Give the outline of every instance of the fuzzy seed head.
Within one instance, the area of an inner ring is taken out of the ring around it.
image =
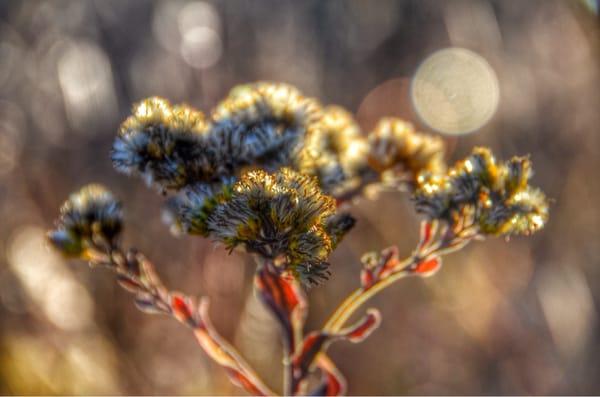
[[[291,159],[302,145],[305,135],[309,134],[315,123],[321,118],[321,106],[316,100],[305,97],[294,87],[284,84],[261,82],[238,86],[232,90],[228,97],[218,105],[212,114],[213,125],[211,128],[216,142],[221,142],[215,148],[223,148],[218,152],[221,156],[241,165],[256,165],[271,171],[289,164]]]
[[[301,172],[317,177],[323,190],[330,194],[336,196],[359,185],[361,176],[368,170],[367,157],[369,150],[368,141],[362,136],[362,132],[350,113],[337,106],[329,106],[324,109],[323,116],[310,135],[306,137],[305,144],[298,156],[297,167]]]
[[[87,248],[99,242],[113,244],[121,231],[122,225],[122,216],[121,205],[107,189],[97,184],[92,184],[84,187],[79,191],[71,195],[61,208],[61,214],[57,222],[57,227],[48,234],[49,241],[57,248],[65,254],[75,256],[82,255]]]
[[[178,189],[199,180],[209,180],[215,177],[204,142],[206,134],[207,123],[202,113],[184,105],[173,106],[165,99],[153,97],[142,101],[134,106],[132,114],[122,125],[113,145],[112,156],[113,165],[119,171],[129,175],[139,175],[150,185],[155,185],[163,189]]]
[[[285,268],[303,280],[310,282],[326,275],[327,259],[333,248],[353,225],[353,221],[346,216],[336,215],[336,205],[334,199],[322,193],[315,179],[298,173],[288,168],[284,168],[272,175],[261,170],[251,171],[243,175],[233,187],[231,197],[216,206],[207,219],[207,228],[212,236],[230,248],[241,246],[266,258],[285,258]]]
[[[548,220],[548,200],[541,190],[529,186],[529,180],[532,175],[530,160],[524,157],[516,157],[499,165],[490,150],[486,148],[475,148],[470,156],[458,162],[445,174],[435,174],[424,172],[419,175],[414,197],[418,211],[425,213],[430,219],[441,219],[451,223],[465,213],[470,213],[481,234],[489,235],[530,234],[542,228]]]
[[[397,118],[383,118],[369,135],[370,152],[369,161],[372,166],[382,174],[383,182],[392,182],[400,177],[414,182],[421,171],[439,173],[445,171],[444,154],[445,146],[444,141],[440,138],[416,132],[411,124]]]

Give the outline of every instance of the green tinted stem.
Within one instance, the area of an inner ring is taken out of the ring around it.
[[[407,265],[401,269],[378,281],[370,287],[366,289],[363,287],[359,288],[346,298],[326,323],[323,329],[325,331],[334,333],[342,329],[347,320],[366,302],[378,293],[390,285],[403,278],[413,273],[408,269],[415,261],[409,260]]]

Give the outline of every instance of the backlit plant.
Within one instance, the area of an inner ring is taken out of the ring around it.
[[[113,144],[112,161],[118,171],[141,178],[150,186],[167,195],[164,215],[174,232],[210,238],[230,249],[242,249],[257,258],[254,286],[259,297],[281,327],[284,355],[283,394],[339,395],[345,392],[346,382],[326,353],[327,347],[336,340],[361,341],[377,328],[382,318],[376,309],[367,309],[363,318],[352,325],[348,320],[369,298],[403,277],[431,275],[440,269],[442,256],[486,236],[504,236],[533,233],[543,227],[548,217],[548,204],[544,193],[528,184],[532,174],[529,158],[519,156],[505,162],[497,161],[489,149],[476,147],[470,156],[448,168],[444,161],[444,140],[416,132],[410,124],[398,119],[382,119],[371,133],[364,134],[348,112],[336,106],[322,107],[317,100],[305,97],[292,86],[272,83],[258,83],[239,86],[207,116],[185,105],[172,105],[162,98],[149,98],[135,105],[131,116],[123,123]],[[134,294],[137,307],[146,312],[167,314],[190,328],[207,354],[225,369],[233,382],[252,394],[271,395],[275,393],[228,342],[219,335],[209,319],[207,298],[195,299],[166,289],[149,260],[137,250],[122,248],[119,237],[122,227],[121,203],[106,189],[98,185],[88,185],[72,195],[63,206],[55,229],[48,233],[49,241],[63,253],[115,271],[119,285]],[[320,330],[305,330],[308,287],[325,282],[332,271],[327,258],[356,223],[349,210],[351,200],[376,187],[409,190],[417,211],[423,215],[418,246],[403,260],[395,247],[364,254],[356,289],[339,305]],[[312,373],[322,374],[318,385],[308,379]]]

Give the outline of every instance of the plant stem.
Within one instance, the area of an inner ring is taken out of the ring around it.
[[[237,378],[237,385],[247,390],[250,394],[268,396],[274,395],[273,391],[266,385],[258,375],[240,355],[234,347],[221,337],[212,324],[208,316],[207,300],[203,299],[198,311],[202,321],[186,321],[176,315],[168,298],[173,294],[164,287],[158,276],[154,274],[152,285],[147,285],[141,277],[128,269],[124,263],[125,252],[113,246],[107,255],[108,260],[105,264],[118,275],[130,280],[139,290],[135,291],[121,284],[122,287],[135,294],[139,292],[152,296],[155,301],[160,312],[166,314],[191,328],[200,346],[210,358],[230,371],[237,371],[242,376]],[[147,262],[153,274],[155,268]]]
[[[284,354],[284,359],[283,364],[284,362],[283,377],[283,396],[293,396],[293,368],[291,362],[291,354],[289,349],[285,349]]]
[[[399,280],[408,276],[415,274],[412,270],[420,263],[425,262],[434,257],[443,255],[463,247],[475,237],[475,233],[468,236],[460,237],[460,234],[454,234],[455,238],[448,239],[444,238],[436,243],[429,245],[430,249],[423,252],[416,253],[397,265],[398,270],[377,281],[368,288],[361,287],[356,290],[346,298],[329,319],[322,330],[329,332],[336,332],[341,330],[346,322],[352,314],[371,298],[384,289]],[[457,239],[463,240],[457,246]]]
[[[415,261],[407,261],[409,265],[393,273],[387,277],[378,281],[367,289],[362,287],[357,289],[350,295],[343,302],[329,319],[323,328],[324,331],[329,332],[336,332],[343,328],[343,326],[350,316],[368,300],[387,287],[397,281],[412,274],[412,272],[406,268]]]
[[[282,393],[286,396],[294,395],[297,391],[297,384],[294,375],[293,357],[299,344],[302,343],[303,337],[302,329],[305,317],[306,299],[296,281],[284,279],[271,259],[257,256],[257,267],[255,277],[255,289],[260,301],[271,313],[279,325],[282,334],[283,366],[283,380]]]

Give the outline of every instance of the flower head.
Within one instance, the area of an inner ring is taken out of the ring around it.
[[[157,185],[164,189],[177,189],[200,180],[211,180],[214,176],[213,168],[204,143],[207,124],[203,114],[185,105],[172,106],[167,100],[155,97],[143,100],[134,106],[132,115],[122,125],[113,145],[112,160],[116,169],[124,173],[139,175],[150,185]]]
[[[57,227],[48,233],[48,238],[53,245],[66,254],[76,256],[84,254],[87,249],[98,244],[113,244],[121,231],[122,223],[121,205],[110,192],[100,185],[92,184],[84,187],[79,191],[71,195],[61,208],[61,215],[57,222]]]
[[[234,186],[230,197],[216,205],[207,217],[206,228],[212,237],[224,242],[227,247],[232,248],[242,244],[248,251],[257,253],[264,257],[283,261],[282,267],[307,282],[316,282],[316,279],[326,277],[327,259],[334,247],[354,224],[353,219],[348,215],[336,214],[335,200],[321,192],[315,179],[305,176],[286,167],[271,175],[261,170],[251,171],[243,175]]]
[[[441,138],[416,132],[411,124],[395,118],[383,118],[369,135],[370,151],[369,161],[373,168],[381,172],[384,182],[392,182],[400,177],[406,178],[410,181],[415,181],[421,171],[436,173],[444,172],[445,168],[444,157],[445,144]]]
[[[540,190],[529,185],[529,180],[532,175],[530,160],[524,157],[516,157],[504,163],[498,164],[488,148],[476,148],[467,158],[457,163],[445,174],[438,175],[426,172],[420,174],[414,196],[418,210],[433,219],[442,219],[452,223],[468,215],[481,233],[492,235],[529,234],[543,227],[548,217],[548,202],[545,196]]]
[[[261,166],[271,171],[290,163],[292,157],[302,143],[304,137],[320,118],[321,106],[316,100],[305,97],[296,89],[290,85],[265,82],[236,86],[226,99],[220,103],[212,113],[212,123],[210,136],[211,146],[218,158],[240,166],[251,165]]]
[[[324,109],[323,116],[312,132],[306,137],[304,145],[297,159],[297,168],[302,172],[317,177],[323,190],[335,196],[347,190],[357,186],[360,182],[360,177],[368,170],[367,157],[369,150],[368,141],[362,136],[362,132],[350,113],[337,106],[329,106]]]

